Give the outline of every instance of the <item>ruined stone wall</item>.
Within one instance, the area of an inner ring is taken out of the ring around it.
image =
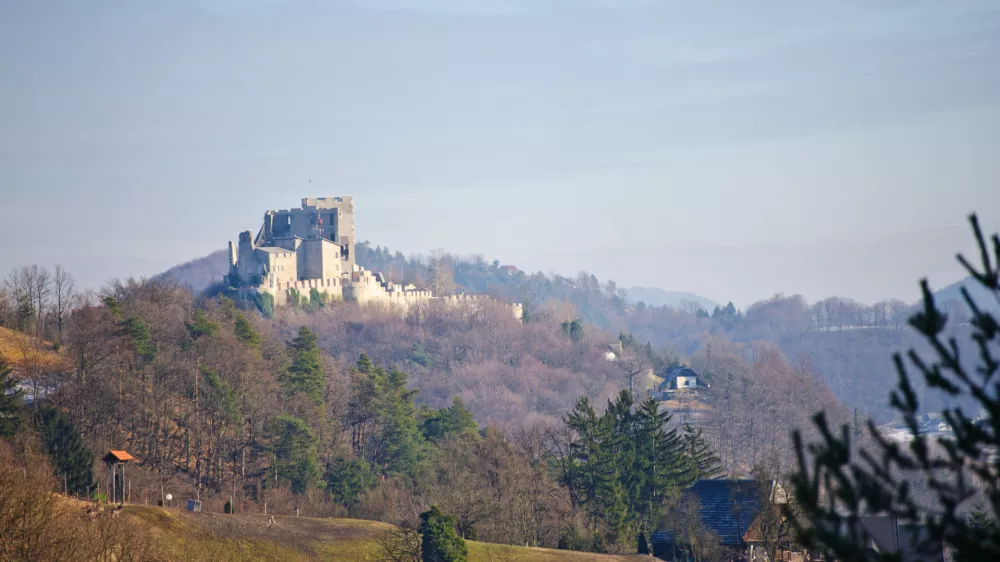
[[[288,305],[288,291],[293,289],[306,296],[313,288],[333,299],[353,300],[364,306],[386,306],[405,311],[417,306],[476,307],[493,300],[484,295],[459,295],[437,298],[429,291],[387,283],[381,274],[374,274],[356,265],[354,247],[354,209],[352,197],[303,197],[300,209],[267,211],[258,238],[262,245],[256,247],[248,232],[241,233],[239,246],[230,250],[231,272],[237,273],[243,285],[261,282],[259,286],[243,286],[240,293],[267,292],[274,297],[276,307]],[[522,318],[522,305],[518,303],[507,306],[516,319]]]
[[[355,301],[363,305],[374,303],[397,306],[405,308],[414,303],[429,300],[432,296],[430,290],[413,290],[405,291],[397,287],[391,287],[370,271],[362,269],[352,273],[349,280],[344,289],[344,299]]]
[[[486,295],[476,295],[461,294],[434,298],[434,302],[439,302],[449,307],[456,308],[466,307],[473,308],[483,305],[487,303],[494,302],[504,305],[516,319],[521,320],[523,316],[523,307],[521,303],[508,304],[496,300]]]
[[[251,237],[250,231],[246,231],[240,234],[238,245],[236,271],[242,284],[248,284],[259,278],[263,273],[263,269],[261,265],[257,260],[255,256],[255,251]]]

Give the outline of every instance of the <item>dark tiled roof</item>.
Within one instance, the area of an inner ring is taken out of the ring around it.
[[[763,495],[757,488],[757,483],[753,480],[699,480],[687,491],[698,498],[701,522],[716,534],[723,545],[734,546],[739,544],[743,536],[761,511]],[[652,537],[653,543],[673,543],[672,538],[668,532],[659,529]]]
[[[700,512],[703,523],[718,535],[722,544],[735,545],[739,543],[742,536],[750,526],[761,510],[762,496],[753,480],[700,480],[693,485],[690,491],[698,497],[700,504]]]
[[[699,375],[691,369],[687,367],[676,367],[669,371],[666,378],[672,378],[678,376],[692,376],[696,377]]]

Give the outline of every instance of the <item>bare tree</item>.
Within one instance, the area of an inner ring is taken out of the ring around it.
[[[697,314],[698,310],[702,309],[701,305],[696,301],[691,300],[687,299],[682,299],[678,304],[678,308],[683,312],[687,314],[693,315]]]
[[[387,531],[374,539],[379,548],[382,562],[421,562],[421,537],[415,529],[404,526]]]
[[[438,251],[429,261],[428,265],[431,273],[431,289],[435,296],[446,296],[451,295],[455,292],[456,286],[454,279],[454,275],[453,260],[451,256]]]
[[[23,273],[24,268],[11,271],[5,283],[5,289],[9,296],[13,310],[14,322],[14,327],[24,332],[30,328],[29,324],[33,322],[35,312],[31,295],[29,288],[30,286]]]
[[[638,400],[635,392],[634,381],[635,377],[645,372],[650,368],[645,358],[639,357],[631,353],[623,353],[623,355],[619,360],[615,362],[616,365],[628,381],[629,390],[634,400]]]
[[[5,282],[4,284],[0,284],[0,326],[10,326],[12,321],[14,318],[14,308],[12,305],[12,301]]]
[[[56,265],[55,271],[53,279],[54,303],[54,315],[56,323],[57,335],[57,341],[61,342],[62,338],[65,321],[69,313],[75,305],[76,300],[75,287],[75,281],[68,271],[60,265]]]
[[[760,513],[748,531],[748,536],[754,544],[755,555],[769,561],[779,560],[779,552],[787,552],[802,549],[796,543],[794,520],[802,520],[803,514],[794,499],[788,491],[791,487],[789,479],[780,468],[780,461],[775,455],[754,467],[752,474],[758,496],[755,500],[762,506]],[[757,554],[757,549],[763,552]]]
[[[36,325],[35,332],[40,338],[45,334],[45,314],[49,305],[51,294],[51,274],[44,268],[33,265],[25,269],[28,271],[29,286],[33,296],[36,314]]]

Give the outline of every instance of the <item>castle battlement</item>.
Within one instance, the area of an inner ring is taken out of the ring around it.
[[[435,297],[430,290],[417,288],[411,284],[401,285],[387,281],[382,274],[366,270],[355,263],[354,246],[354,213],[353,196],[307,197],[301,199],[301,208],[264,212],[263,224],[255,238],[249,230],[240,233],[237,244],[229,243],[230,271],[226,279],[229,285],[243,293],[266,293],[272,295],[276,306],[286,306],[294,294],[307,298],[314,289],[327,299],[354,301],[362,305],[387,306],[404,311],[415,305],[439,303],[449,306],[471,306],[493,300],[485,295],[456,295]],[[516,318],[521,319],[522,304],[507,304]]]

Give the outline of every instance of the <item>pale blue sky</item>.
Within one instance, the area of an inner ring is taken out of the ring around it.
[[[357,205],[357,236],[411,255],[440,247],[463,254],[477,253],[525,268],[573,275],[582,268],[629,285],[657,286],[745,304],[777,292],[802,293],[812,301],[835,293],[867,301],[893,296],[914,300],[919,275],[943,285],[960,277],[953,252],[969,249],[965,215],[976,209],[992,231],[1000,225],[1000,4],[994,0],[964,1],[632,0],[422,0],[288,1],[188,0],[165,2],[65,1],[0,3],[0,198],[8,240],[0,249],[0,270],[27,263],[65,264],[89,287],[114,276],[147,275],[223,247],[241,231],[257,229],[263,209],[292,207],[305,195],[354,195]]]

